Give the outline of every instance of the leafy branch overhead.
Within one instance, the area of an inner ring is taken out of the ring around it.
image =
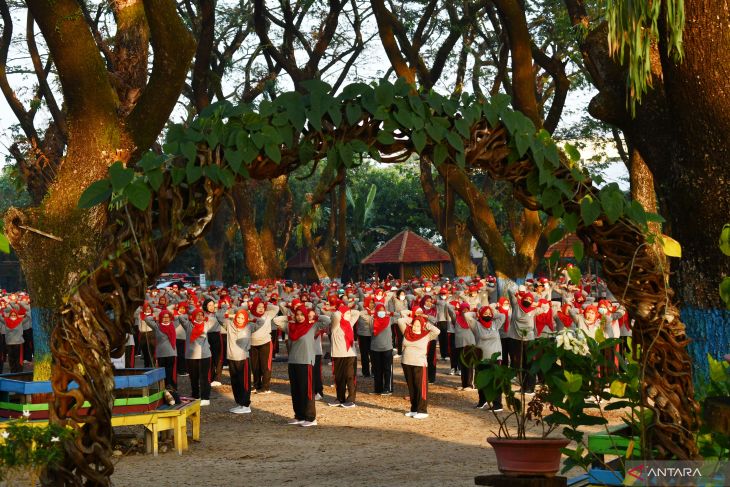
[[[646,213],[639,203],[627,200],[616,184],[609,184],[597,191],[577,164],[580,155],[573,148],[567,147],[568,158],[561,161],[560,151],[547,131],[537,129],[525,115],[511,109],[509,96],[497,95],[488,100],[477,99],[469,94],[445,96],[433,91],[418,93],[402,78],[393,83],[383,80],[376,84],[355,83],[345,86],[339,95],[331,95],[331,86],[319,80],[302,82],[307,93],[287,92],[270,101],[262,101],[257,110],[250,106],[219,102],[207,107],[189,127],[173,126],[168,133],[162,155],[147,151],[135,167],[125,167],[119,162],[111,166],[108,177],[92,184],[81,197],[79,206],[87,208],[109,200],[115,205],[130,203],[142,211],[149,206],[154,192],[160,188],[167,173],[174,185],[192,184],[202,177],[230,189],[236,179],[281,174],[324,159],[330,169],[349,168],[358,165],[358,155],[368,155],[379,162],[394,163],[406,161],[414,154],[428,154],[435,164],[481,167],[505,160],[509,164],[530,164],[534,166],[526,182],[529,191],[546,211],[563,220],[563,231],[574,232],[579,224],[590,226],[603,214],[610,225],[626,216],[645,230],[647,222],[659,217]],[[500,143],[485,153],[482,140],[495,137]],[[553,232],[552,240],[561,239],[563,232]],[[569,201],[577,202],[577,207],[567,210]]]

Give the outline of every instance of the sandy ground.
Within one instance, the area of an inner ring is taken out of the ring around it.
[[[369,394],[373,388],[372,379],[361,377],[358,368],[358,407],[350,409],[328,407],[325,402],[317,401],[317,427],[305,428],[285,424],[293,415],[285,362],[275,362],[271,395],[252,395],[252,414],[236,415],[226,412],[234,405],[228,375],[224,370],[223,386],[213,389],[210,406],[203,408],[200,443],[191,442],[189,451],[180,457],[172,448],[156,457],[135,452],[122,446],[125,455],[118,459],[113,480],[115,486],[319,486],[472,486],[476,475],[498,473],[493,452],[486,439],[496,428],[497,423],[491,412],[473,409],[477,401],[477,391],[456,392],[460,377],[448,375],[448,361],[438,361],[437,383],[429,387],[429,418],[422,420],[407,418],[403,413],[408,410],[407,391],[399,361],[395,362],[395,394],[389,397]],[[324,362],[325,400],[334,397],[331,370]],[[189,395],[189,379],[183,376],[180,380],[181,393]],[[136,432],[142,438],[141,426]]]

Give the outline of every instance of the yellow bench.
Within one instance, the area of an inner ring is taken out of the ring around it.
[[[156,457],[158,453],[159,433],[165,431],[173,431],[174,447],[181,456],[183,451],[188,449],[187,424],[189,419],[192,427],[192,441],[200,441],[200,399],[192,401],[166,409],[158,409],[147,412],[112,416],[112,426],[145,426],[145,445],[147,453],[153,453]],[[42,427],[48,424],[46,420],[28,421],[29,425]],[[0,424],[0,430],[4,430],[9,422],[3,420]]]

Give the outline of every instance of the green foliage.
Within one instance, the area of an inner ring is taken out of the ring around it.
[[[73,430],[54,424],[39,426],[29,425],[25,418],[8,422],[2,434],[2,443],[0,443],[0,474],[3,479],[7,479],[13,474],[25,472],[27,476],[37,479],[42,469],[59,464],[64,458],[64,442],[71,440],[74,435]]]
[[[723,398],[727,399],[730,398],[730,364],[725,360],[716,360],[709,353],[707,356],[710,374],[709,382],[700,385],[696,391],[696,398],[705,409],[707,399],[717,400]],[[730,459],[730,436],[712,429],[706,424],[702,424],[697,435],[697,440],[700,453],[704,458],[709,459],[726,460]]]
[[[626,62],[628,70],[627,85],[632,113],[635,113],[635,104],[641,102],[642,95],[646,93],[651,86],[651,55],[652,45],[666,46],[666,54],[671,56],[675,62],[680,62],[683,56],[682,35],[685,20],[684,11],[684,0],[664,0],[660,1],[640,0],[608,0],[606,10],[608,25],[608,41],[610,53],[618,58],[622,64]],[[659,40],[660,14],[664,11],[662,22],[668,38]]]

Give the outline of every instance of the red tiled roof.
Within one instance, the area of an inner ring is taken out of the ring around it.
[[[287,261],[287,268],[313,268],[308,248],[306,247],[301,249],[293,256]]]
[[[559,241],[550,246],[543,257],[550,258],[555,251],[559,252],[560,258],[571,258],[575,257],[573,249],[573,244],[581,240],[574,234],[569,234]]]
[[[445,251],[437,247],[424,238],[409,230],[404,230],[363,259],[361,263],[366,265],[390,263],[407,263],[430,262],[447,262],[451,260],[449,254]]]

